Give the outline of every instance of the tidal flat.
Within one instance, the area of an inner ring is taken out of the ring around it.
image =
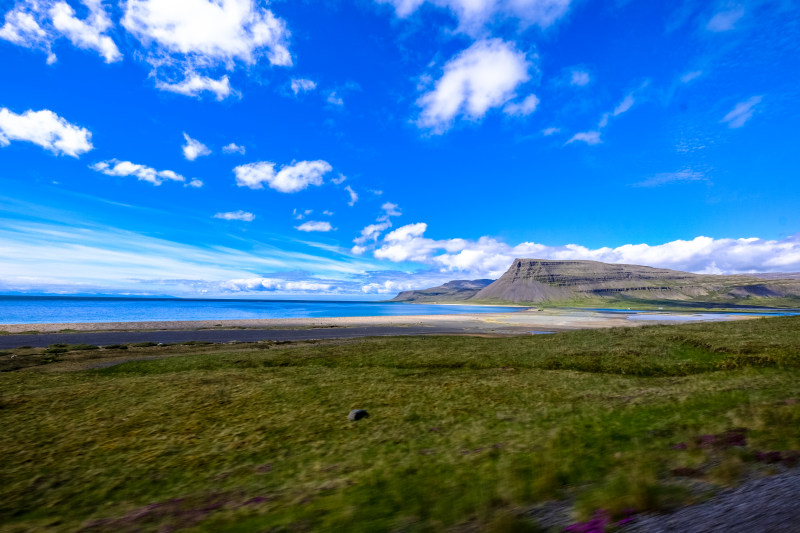
[[[608,526],[704,501],[718,491],[752,480],[794,470],[800,457],[800,317],[777,317],[729,322],[623,327],[492,338],[468,336],[415,336],[258,343],[90,346],[69,345],[5,350],[0,357],[0,447],[0,531],[443,531],[553,531],[603,515]],[[370,416],[353,423],[346,418],[352,409],[366,409]]]

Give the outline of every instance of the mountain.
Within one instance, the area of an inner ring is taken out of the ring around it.
[[[464,301],[474,296],[482,289],[493,283],[494,280],[488,279],[479,279],[477,280],[457,280],[448,282],[440,286],[421,290],[413,290],[401,292],[390,301],[402,302],[427,303],[445,301]]]
[[[515,259],[508,271],[497,280],[475,291],[475,284],[484,280],[451,282],[435,288],[400,293],[393,301],[471,301],[475,303],[517,303],[532,304],[545,303],[578,305],[589,302],[620,301],[639,303],[681,302],[703,304],[789,306],[800,307],[800,280],[796,274],[707,275],[636,265],[611,264],[594,261],[565,261],[534,259]]]

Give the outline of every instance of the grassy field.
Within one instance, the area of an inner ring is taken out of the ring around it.
[[[630,513],[663,509],[700,500],[717,487],[736,484],[746,476],[765,475],[798,463],[800,445],[800,316],[735,322],[595,330],[515,338],[399,337],[311,343],[149,346],[73,350],[69,347],[11,350],[0,355],[0,487],[0,531],[168,531],[177,529],[241,531],[539,531],[535,509],[547,500],[572,509],[574,520],[585,520],[601,509],[616,519]],[[347,420],[349,410],[366,408],[371,416],[355,423]],[[95,362],[145,358],[106,368],[86,369]]]

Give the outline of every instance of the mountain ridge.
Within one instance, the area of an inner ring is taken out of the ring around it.
[[[500,278],[486,285],[487,280],[458,280],[428,289],[401,292],[392,301],[445,303],[452,302],[539,304],[579,303],[585,301],[676,302],[690,302],[714,304],[800,306],[800,276],[796,273],[767,273],[724,275],[700,274],[647,266],[579,260],[554,260],[517,258]]]

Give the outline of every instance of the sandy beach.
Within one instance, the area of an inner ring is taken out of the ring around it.
[[[32,324],[0,324],[0,331],[6,334],[83,332],[201,330],[214,329],[288,329],[341,328],[369,328],[428,327],[432,329],[462,330],[466,333],[480,334],[484,333],[517,334],[533,331],[560,331],[631,326],[664,323],[675,323],[675,313],[648,313],[646,320],[630,320],[626,314],[574,309],[552,309],[543,311],[529,310],[504,313],[483,313],[465,314],[310,318],[177,321],[109,322]],[[735,320],[755,318],[759,315],[736,314],[732,315],[718,315],[712,320]],[[705,315],[682,314],[681,316],[695,316],[697,321],[703,321]]]

